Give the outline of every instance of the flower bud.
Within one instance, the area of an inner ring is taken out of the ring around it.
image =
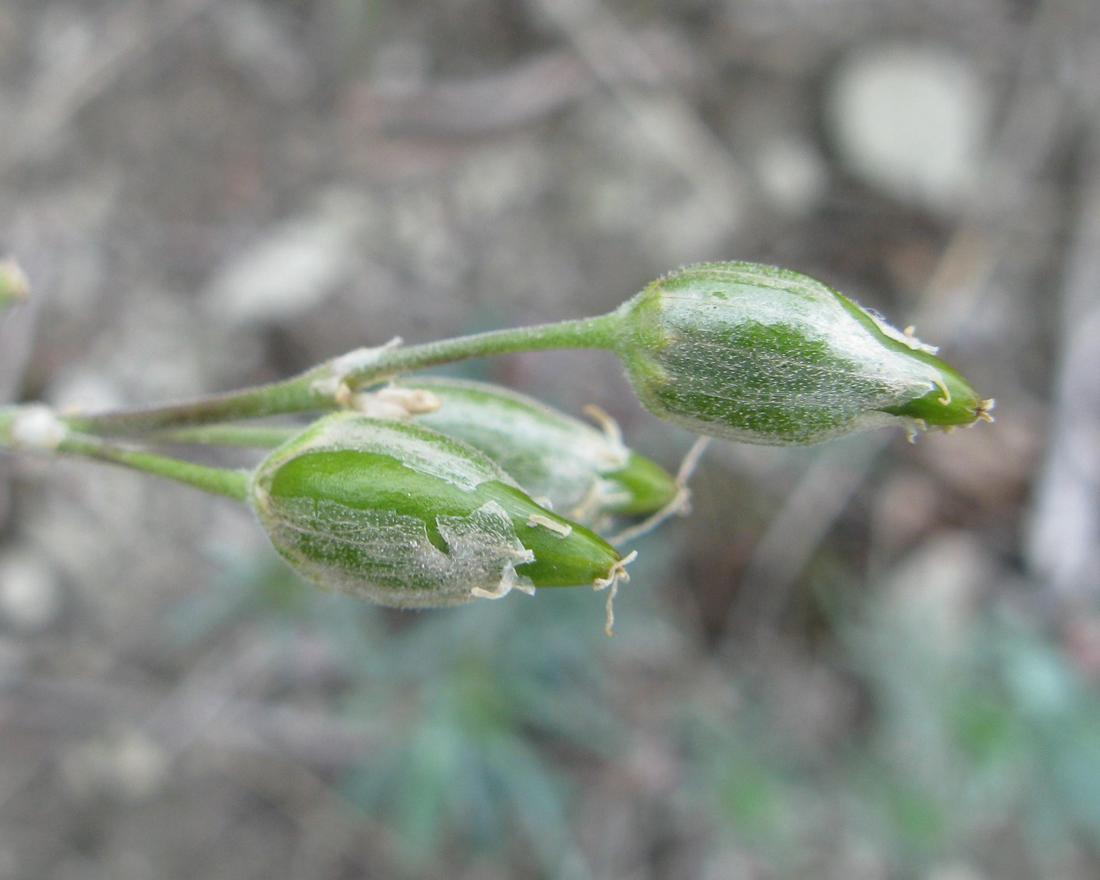
[[[514,478],[530,495],[573,520],[591,525],[615,515],[632,516],[650,514],[668,505],[680,491],[674,477],[656,463],[626,448],[614,420],[594,407],[589,410],[603,427],[603,431],[531,398],[492,384],[437,378],[402,381],[398,387],[431,395],[440,406],[416,418],[416,423],[460,439],[482,451]]]
[[[853,431],[901,422],[911,428],[950,427],[988,420],[993,401],[980,399],[963,377],[912,336],[899,332],[833,289],[800,273],[756,264],[732,262],[694,265],[657,280],[621,308],[616,348],[626,364],[631,381],[643,404],[655,414],[699,433],[759,444],[810,444]]]
[[[596,534],[536,504],[488,457],[462,442],[417,425],[372,419],[355,413],[340,413],[325,417],[269,455],[255,471],[250,488],[250,502],[278,552],[302,575],[322,586],[395,607],[443,606],[505,595],[513,588],[532,593],[535,587],[614,584],[625,564],[619,553]]]

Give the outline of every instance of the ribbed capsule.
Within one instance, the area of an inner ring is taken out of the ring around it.
[[[469,445],[421,426],[370,418],[354,413],[338,413],[322,419],[268,456],[254,472],[250,493],[252,506],[278,552],[302,575],[319,585],[395,607],[443,606],[506,595],[513,588],[529,592],[538,587],[610,584],[622,573],[622,556],[595,533],[536,504],[498,465]]]
[[[463,440],[489,456],[533,497],[573,520],[589,525],[604,523],[610,516],[638,516],[654,513],[672,502],[679,490],[674,477],[656,463],[626,448],[612,420],[595,409],[592,414],[603,420],[602,430],[531,398],[493,384],[440,378],[402,380],[397,387],[431,394],[439,406],[416,417],[416,423]]]
[[[655,281],[621,308],[616,346],[642,403],[655,414],[702,434],[761,444],[811,444],[853,431],[901,422],[910,427],[950,427],[987,419],[993,401],[981,399],[958,372],[935,356],[935,349],[887,325],[883,320],[822,283],[794,271],[737,262],[693,265]]]

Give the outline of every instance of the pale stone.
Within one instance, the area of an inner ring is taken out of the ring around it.
[[[881,45],[855,54],[844,62],[831,83],[826,106],[828,124],[843,161],[852,172],[891,195],[941,210],[956,207],[967,197],[981,160],[991,112],[990,96],[980,76],[967,61],[939,47],[897,44]]]

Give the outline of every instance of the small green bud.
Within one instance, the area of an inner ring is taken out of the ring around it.
[[[269,455],[253,474],[250,490],[251,504],[279,553],[301,574],[320,585],[394,607],[444,606],[506,595],[512,588],[531,593],[536,588],[580,585],[611,586],[625,574],[622,555],[596,534],[534,503],[497,464],[467,444],[418,425],[369,418],[356,413],[339,413],[323,418]]]
[[[0,311],[10,306],[26,300],[29,296],[29,282],[21,267],[12,259],[4,258],[0,260]]]
[[[989,419],[993,401],[983,400],[957,371],[935,356],[935,349],[889,326],[883,320],[822,283],[793,271],[748,263],[731,262],[690,266],[657,280],[621,308],[616,346],[642,403],[654,414],[699,433],[759,444],[811,444],[849,432],[901,422],[910,428],[950,428]]]
[[[492,384],[437,378],[402,381],[395,388],[430,395],[439,405],[417,417],[416,423],[462,440],[485,453],[521,485],[527,493],[573,520],[590,525],[604,522],[610,515],[634,516],[652,514],[670,504],[681,490],[674,477],[654,462],[626,448],[614,420],[595,407],[588,410],[601,425],[603,431],[529,397]]]

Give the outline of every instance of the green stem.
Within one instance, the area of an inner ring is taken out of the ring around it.
[[[331,408],[335,405],[333,393],[324,391],[321,384],[330,374],[329,365],[325,364],[286,380],[173,404],[108,412],[83,416],[67,416],[65,422],[73,429],[87,434],[103,436],[133,436],[182,426],[201,425],[290,413]]]
[[[561,349],[612,349],[614,343],[615,327],[620,317],[614,312],[603,316],[518,328],[505,329],[406,347],[397,347],[384,351],[377,362],[353,373],[350,380],[354,387],[361,387],[391,375],[464,360],[511,353]]]
[[[212,493],[243,501],[247,499],[249,476],[246,471],[200,465],[166,456],[114,446],[97,437],[84,435],[68,430],[54,444],[28,447],[32,451],[75,456],[115,464],[146,473],[161,476]],[[16,420],[28,408],[10,407],[0,409],[0,449],[24,449],[13,436]],[[59,419],[58,424],[64,426],[65,422]]]
[[[11,447],[13,441],[12,439],[11,432],[16,415],[20,412],[20,408],[15,406],[4,406],[0,408],[0,449]]]
[[[245,471],[200,465],[161,455],[111,446],[96,438],[71,433],[58,447],[58,452],[90,458],[119,465],[146,473],[157,475],[215,494],[222,495],[238,501],[245,501],[247,497],[248,475]]]
[[[167,429],[284,414],[340,408],[349,392],[386,380],[398,374],[462,360],[517,352],[572,348],[613,349],[618,313],[523,328],[506,329],[406,347],[400,346],[358,350],[319,365],[298,376],[283,381],[176,404],[82,416],[70,416],[64,420],[74,430],[98,436],[131,436]]]
[[[151,442],[190,445],[199,445],[230,446],[263,449],[274,449],[304,430],[305,424],[296,427],[286,426],[259,426],[232,424],[211,424],[158,431],[142,438]]]

